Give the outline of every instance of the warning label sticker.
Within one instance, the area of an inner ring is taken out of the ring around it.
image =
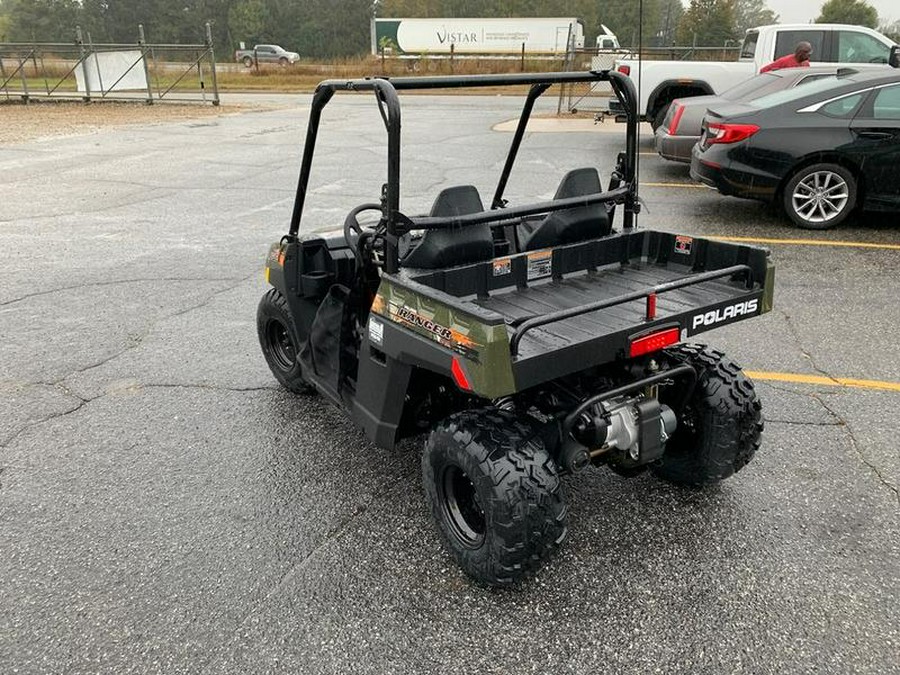
[[[693,238],[686,236],[676,236],[675,241],[674,252],[689,255],[691,254],[692,248]]]
[[[529,281],[549,276],[552,274],[552,250],[546,250],[536,251],[528,254],[527,259],[527,279]]]
[[[493,276],[496,277],[506,275],[511,273],[511,258],[501,258],[493,261]]]

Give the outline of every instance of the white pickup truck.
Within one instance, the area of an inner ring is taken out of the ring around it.
[[[737,61],[669,61],[643,60],[630,56],[616,61],[613,68],[632,77],[639,93],[639,112],[642,119],[650,121],[654,130],[663,122],[668,107],[673,99],[702,95],[716,94],[758,73],[763,66],[783,56],[793,53],[798,42],[807,40],[813,47],[811,64],[834,64],[855,68],[885,66],[888,62],[893,41],[874,30],[859,26],[839,24],[779,24],[754,28],[747,31]],[[617,99],[609,102],[609,113],[621,114]]]

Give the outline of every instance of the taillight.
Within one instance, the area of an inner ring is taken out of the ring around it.
[[[630,345],[629,354],[631,358],[654,352],[679,342],[680,340],[680,330],[677,326],[649,334],[633,340]]]
[[[750,137],[758,131],[760,127],[756,125],[750,124],[708,123],[707,145],[719,143],[722,144],[728,144],[742,141]]]
[[[617,70],[621,73],[627,76],[630,76],[630,73],[631,69],[629,65],[620,65]]]
[[[681,104],[672,104],[676,106],[674,114],[671,118],[668,128],[668,132],[671,136],[675,134],[685,109],[685,106]]]

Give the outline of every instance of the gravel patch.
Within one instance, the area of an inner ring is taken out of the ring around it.
[[[35,139],[45,139],[94,133],[100,129],[112,126],[161,123],[189,119],[214,117],[235,112],[240,108],[236,106],[189,105],[169,103],[150,105],[143,103],[97,102],[86,104],[79,102],[32,102],[27,105],[19,102],[0,103],[0,145],[17,143]]]

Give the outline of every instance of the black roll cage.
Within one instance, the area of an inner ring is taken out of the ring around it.
[[[322,111],[337,91],[374,91],[388,135],[388,173],[381,200],[382,224],[386,230],[384,272],[395,274],[399,268],[398,237],[409,231],[417,229],[439,229],[518,218],[581,206],[603,203],[624,205],[623,227],[630,230],[635,224],[635,217],[639,210],[636,178],[638,121],[636,91],[631,80],[617,71],[597,71],[400,78],[379,77],[351,80],[328,80],[320,83],[314,93],[288,239],[297,239],[304,206]],[[489,211],[460,216],[409,218],[399,211],[401,113],[398,92],[405,90],[422,90],[450,88],[511,86],[531,84]],[[536,100],[553,84],[573,82],[609,82],[626,113],[626,150],[620,156],[618,187],[590,195],[539,203],[506,209],[503,194]],[[503,209],[502,216],[498,217],[497,209]]]

